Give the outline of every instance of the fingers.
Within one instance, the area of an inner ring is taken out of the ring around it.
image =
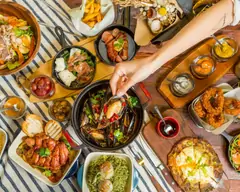
[[[110,85],[112,92],[113,95],[117,95],[116,94],[118,87],[118,83],[122,76],[124,75],[120,68],[118,64],[117,63],[113,76],[111,77],[110,84]]]
[[[133,78],[129,78],[117,91],[117,96],[121,96],[125,94],[128,90],[129,89],[136,83],[131,79]]]

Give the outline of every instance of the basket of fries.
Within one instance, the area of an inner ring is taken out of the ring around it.
[[[194,121],[198,127],[203,128],[207,131],[211,132],[214,134],[219,134],[226,130],[240,113],[240,88],[235,89],[228,92],[224,94],[224,89],[220,86],[216,87],[212,87],[207,90],[200,96],[195,99],[189,107],[189,111]]]
[[[73,24],[78,31],[83,34],[87,36],[94,36],[96,35],[106,27],[111,24],[113,23],[115,16],[114,8],[113,4],[111,0],[83,0],[81,5],[80,8],[76,8],[71,10],[69,14],[70,14]]]

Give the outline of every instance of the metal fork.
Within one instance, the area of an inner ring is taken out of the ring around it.
[[[144,159],[141,155],[135,148],[136,147],[131,146],[130,147],[129,151],[131,155],[132,155],[139,165],[143,167],[146,171],[150,178],[153,184],[157,190],[159,192],[164,192],[164,190],[158,182],[150,171],[146,166],[144,163]]]

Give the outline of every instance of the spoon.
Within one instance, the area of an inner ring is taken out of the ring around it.
[[[183,82],[179,82],[175,80],[169,79],[167,77],[167,81],[174,83],[176,83],[180,85],[181,87],[185,89],[185,86],[182,85]]]
[[[154,109],[155,111],[163,122],[164,124],[164,128],[163,130],[168,136],[170,132],[173,131],[173,127],[165,122],[165,121],[159,110],[157,106],[154,106]]]
[[[222,49],[223,47],[222,43],[218,40],[216,36],[212,35],[211,36],[221,47]]]
[[[0,112],[3,112],[8,110],[12,110],[16,112],[18,112],[20,110],[17,105],[18,104],[14,104],[11,108],[4,108],[0,109]]]

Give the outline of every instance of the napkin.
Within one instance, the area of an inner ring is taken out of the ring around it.
[[[70,14],[72,22],[75,28],[81,33],[87,36],[94,36],[96,35],[106,27],[111,24],[113,23],[115,15],[114,8],[114,6],[111,0],[101,0],[101,12],[103,15],[104,16],[102,21],[98,23],[92,28],[83,22],[81,20],[84,15],[84,13],[85,7],[87,0],[83,0],[82,4],[80,7],[70,10],[69,14]]]

